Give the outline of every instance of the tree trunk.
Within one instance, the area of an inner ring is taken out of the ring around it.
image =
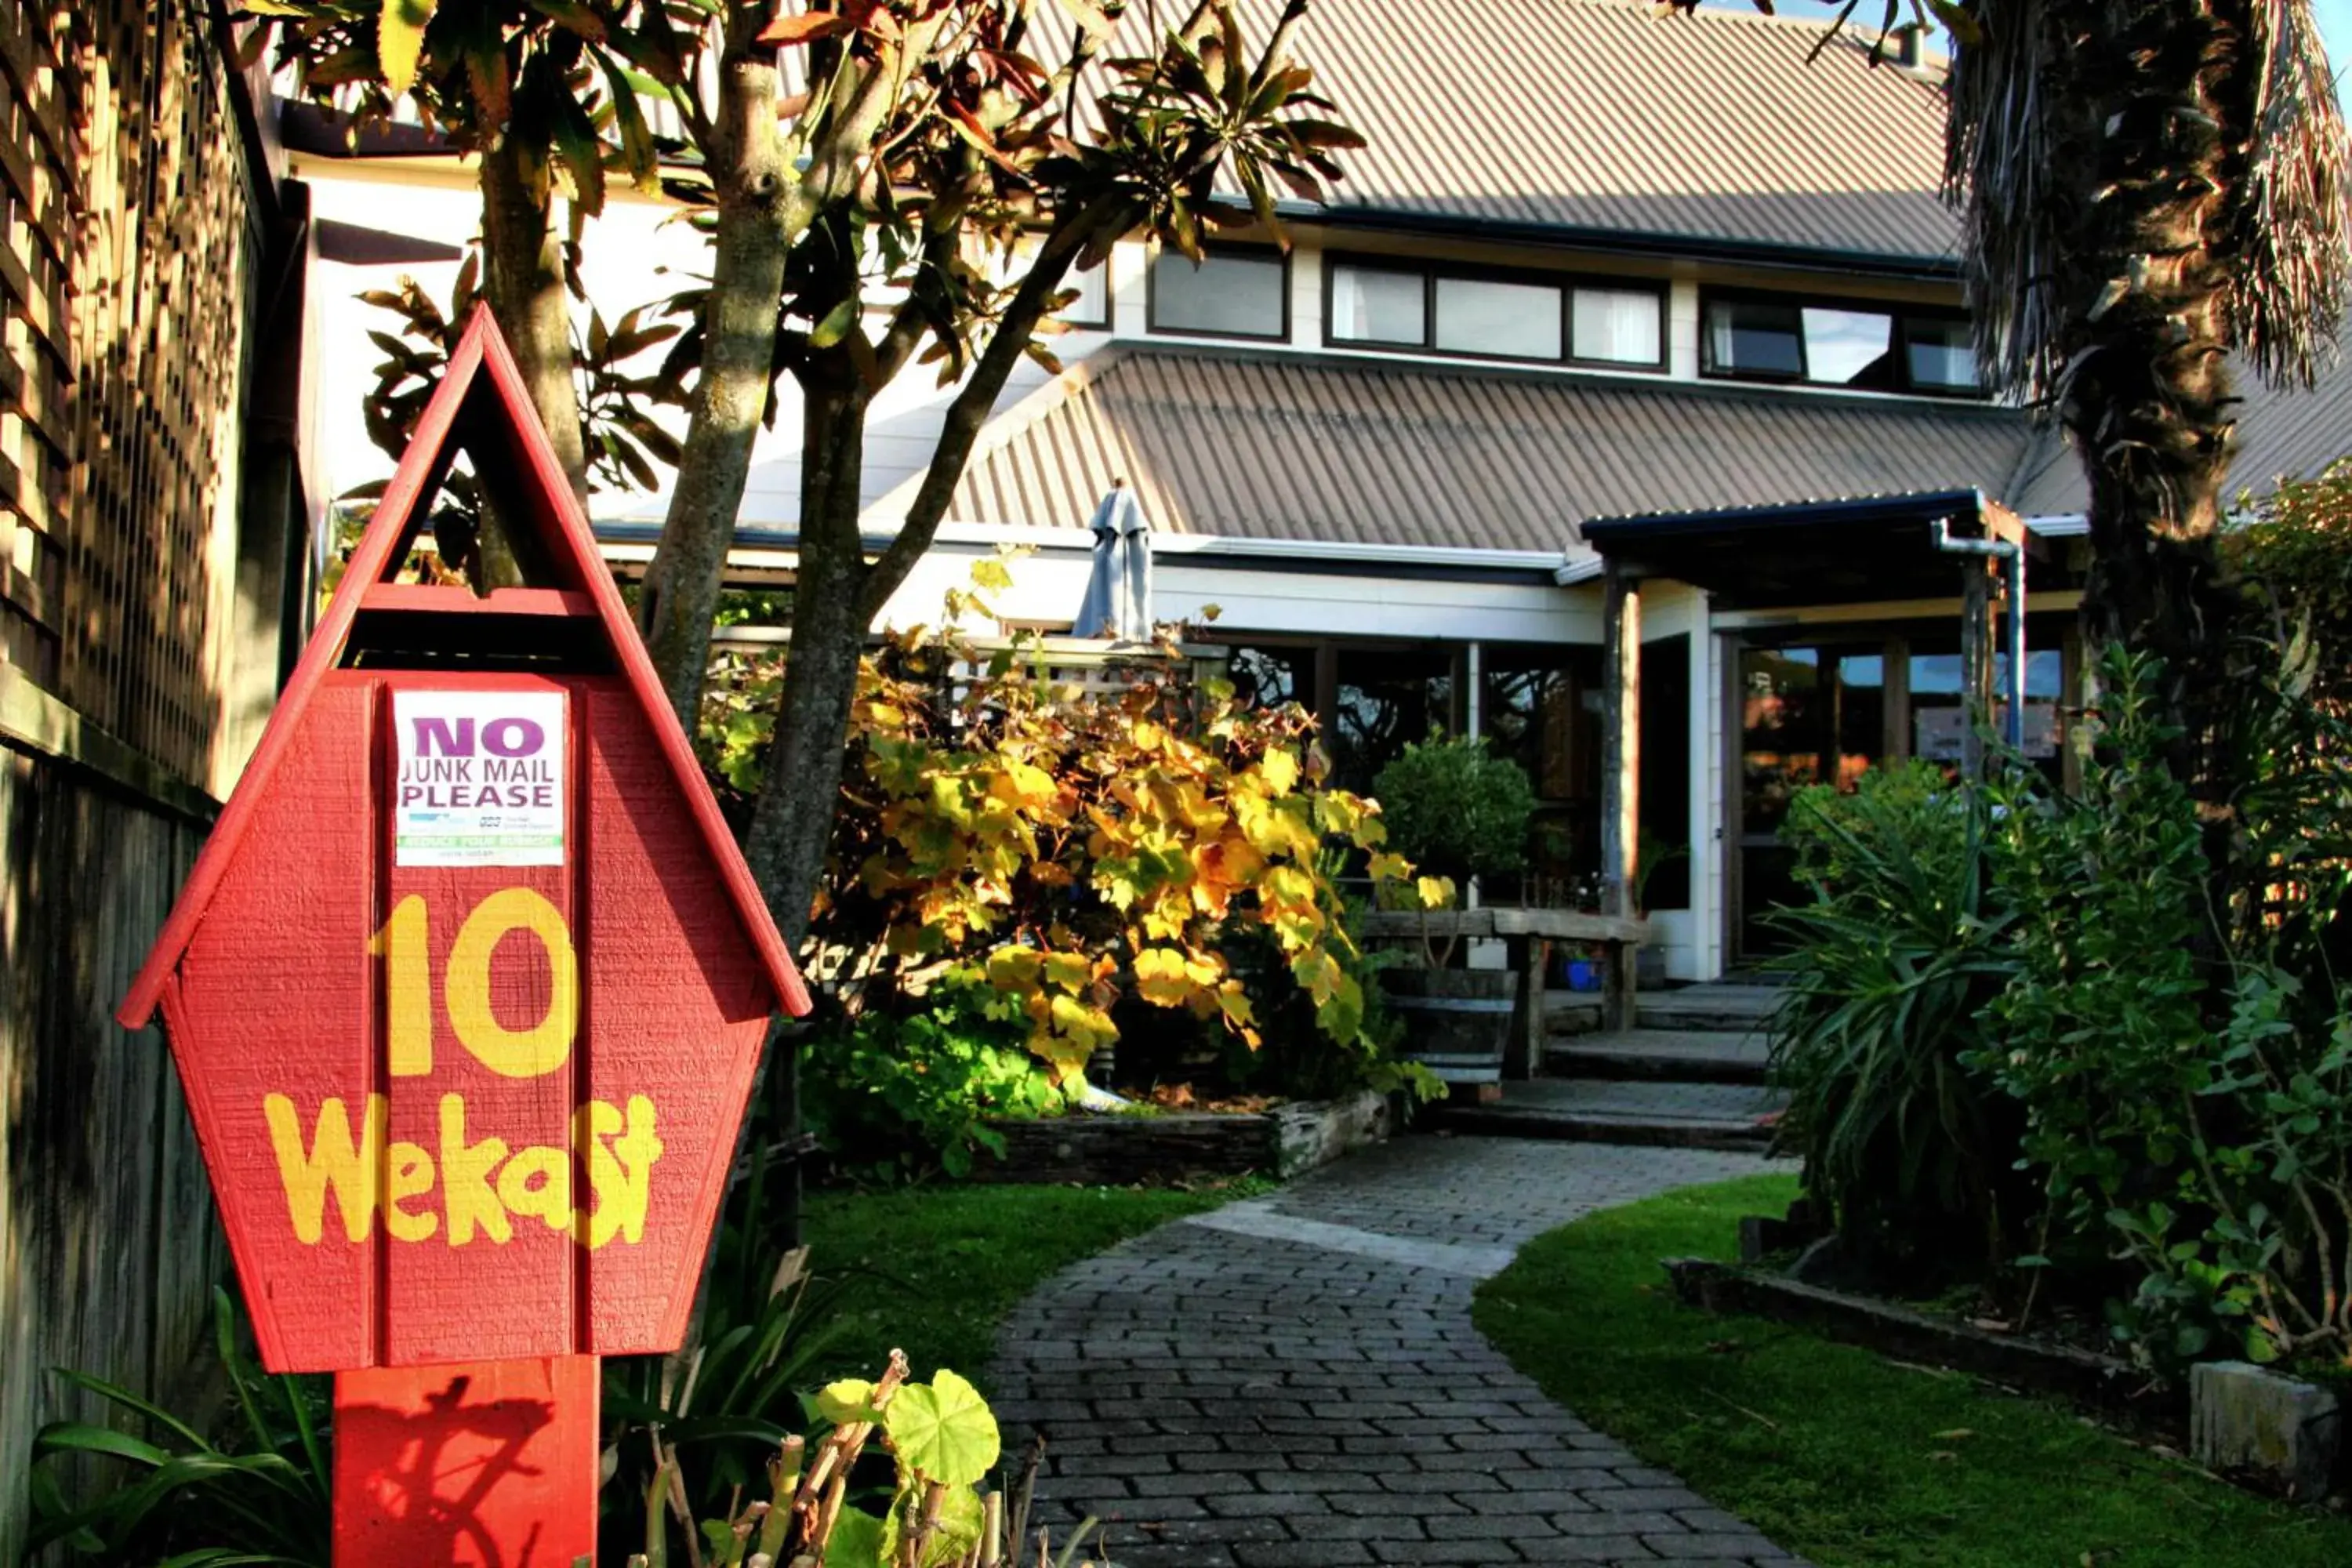
[[[483,290],[574,492],[583,504],[588,491],[578,395],[573,376],[570,313],[560,239],[551,224],[551,201],[543,180],[534,180],[522,153],[508,139],[483,153],[479,180],[483,210]],[[519,584],[523,575],[504,524],[486,504],[478,545],[485,581],[476,590]]]
[[[859,537],[859,498],[867,395],[847,353],[833,350],[829,365],[809,378],[803,448],[803,510],[792,637],[772,751],[746,845],[747,859],[789,944],[796,948],[806,934],[831,832],[860,656],[872,621],[936,535],[980,432],[1090,231],[1087,217],[1049,237],[948,410],[925,477],[893,541],[869,567]]]
[[[2058,411],[2086,465],[2095,564],[2083,617],[2094,642],[2123,641],[2164,658],[2163,707],[2183,731],[2171,758],[2178,777],[2201,795],[2221,785],[2216,764],[2231,704],[2226,671],[2237,603],[2215,548],[2234,437],[2226,307],[2232,246],[2218,193],[2240,174],[2239,128],[2251,123],[2250,84],[2235,79],[2244,30],[2242,5],[2164,1],[2114,8],[2119,26],[2096,29],[2074,49],[2074,79],[2084,100],[2082,158],[2069,158],[2084,240],[2062,260],[2062,296],[2083,310],[2066,349],[2077,370]]]
[[[703,315],[704,349],[672,501],[643,587],[638,616],[650,653],[681,724],[693,734],[708,671],[709,635],[756,436],[768,408],[779,304],[793,229],[789,208],[797,191],[776,121],[777,73],[772,58],[732,47],[722,65],[719,137],[722,165],[710,170],[719,198],[712,279]]]
[[[790,645],[773,743],[746,844],[748,858],[789,948],[797,949],[806,935],[824,860],[841,782],[850,712],[872,610],[866,605],[868,575],[858,529],[866,406],[862,392],[813,384],[807,388],[804,411],[800,546]]]

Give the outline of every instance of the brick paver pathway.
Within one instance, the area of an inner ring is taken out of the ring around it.
[[[1060,1274],[1025,1301],[1003,1329],[995,1384],[1010,1456],[1037,1429],[1049,1439],[1038,1514],[1059,1539],[1087,1513],[1108,1524],[1107,1555],[1120,1568],[1310,1568],[1317,1564],[1552,1563],[1797,1567],[1788,1552],[1548,1400],[1476,1333],[1469,1315],[1475,1281],[1501,1269],[1521,1241],[1586,1214],[1676,1187],[1758,1172],[1764,1163],[1747,1153],[1416,1136],[1306,1177],[1269,1198],[1243,1201],[1134,1239]]]

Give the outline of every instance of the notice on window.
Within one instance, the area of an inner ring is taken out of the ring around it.
[[[566,698],[560,690],[522,692],[398,690],[393,695],[397,752],[394,863],[404,867],[558,867],[564,863]]]
[[[1926,760],[1953,762],[1960,760],[1966,731],[1962,710],[1956,706],[1915,709],[1914,721],[1914,756]],[[2029,702],[2025,710],[2022,754],[2029,760],[2045,760],[2058,755],[2060,735],[2057,705],[2050,702]],[[2007,705],[1997,705],[1991,730],[2000,736]]]

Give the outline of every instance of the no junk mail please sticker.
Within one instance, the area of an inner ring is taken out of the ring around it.
[[[397,756],[394,858],[400,866],[559,866],[564,858],[565,699],[562,692],[482,693],[439,690],[404,690],[394,693]]]
[[[266,1363],[278,1371],[333,1371],[674,1349],[682,1335],[768,1021],[778,1008],[804,1013],[808,999],[503,350],[478,317],[457,353],[119,1018],[131,1027],[163,1014]],[[536,534],[543,584],[488,592],[399,579],[451,444],[464,444],[505,519]]]

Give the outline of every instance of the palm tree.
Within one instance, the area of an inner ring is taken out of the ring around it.
[[[2309,383],[2319,356],[2331,352],[2347,300],[2347,136],[2309,0],[1927,0],[1953,34],[1946,182],[1965,226],[1964,275],[1988,383],[2052,415],[2071,437],[2087,473],[2095,572],[2084,611],[2087,633],[2161,654],[2169,674],[2166,703],[2184,730],[2175,763],[2191,784],[2213,783],[2226,715],[2231,632],[2239,601],[2215,550],[2234,438],[2233,355],[2272,384]]]

